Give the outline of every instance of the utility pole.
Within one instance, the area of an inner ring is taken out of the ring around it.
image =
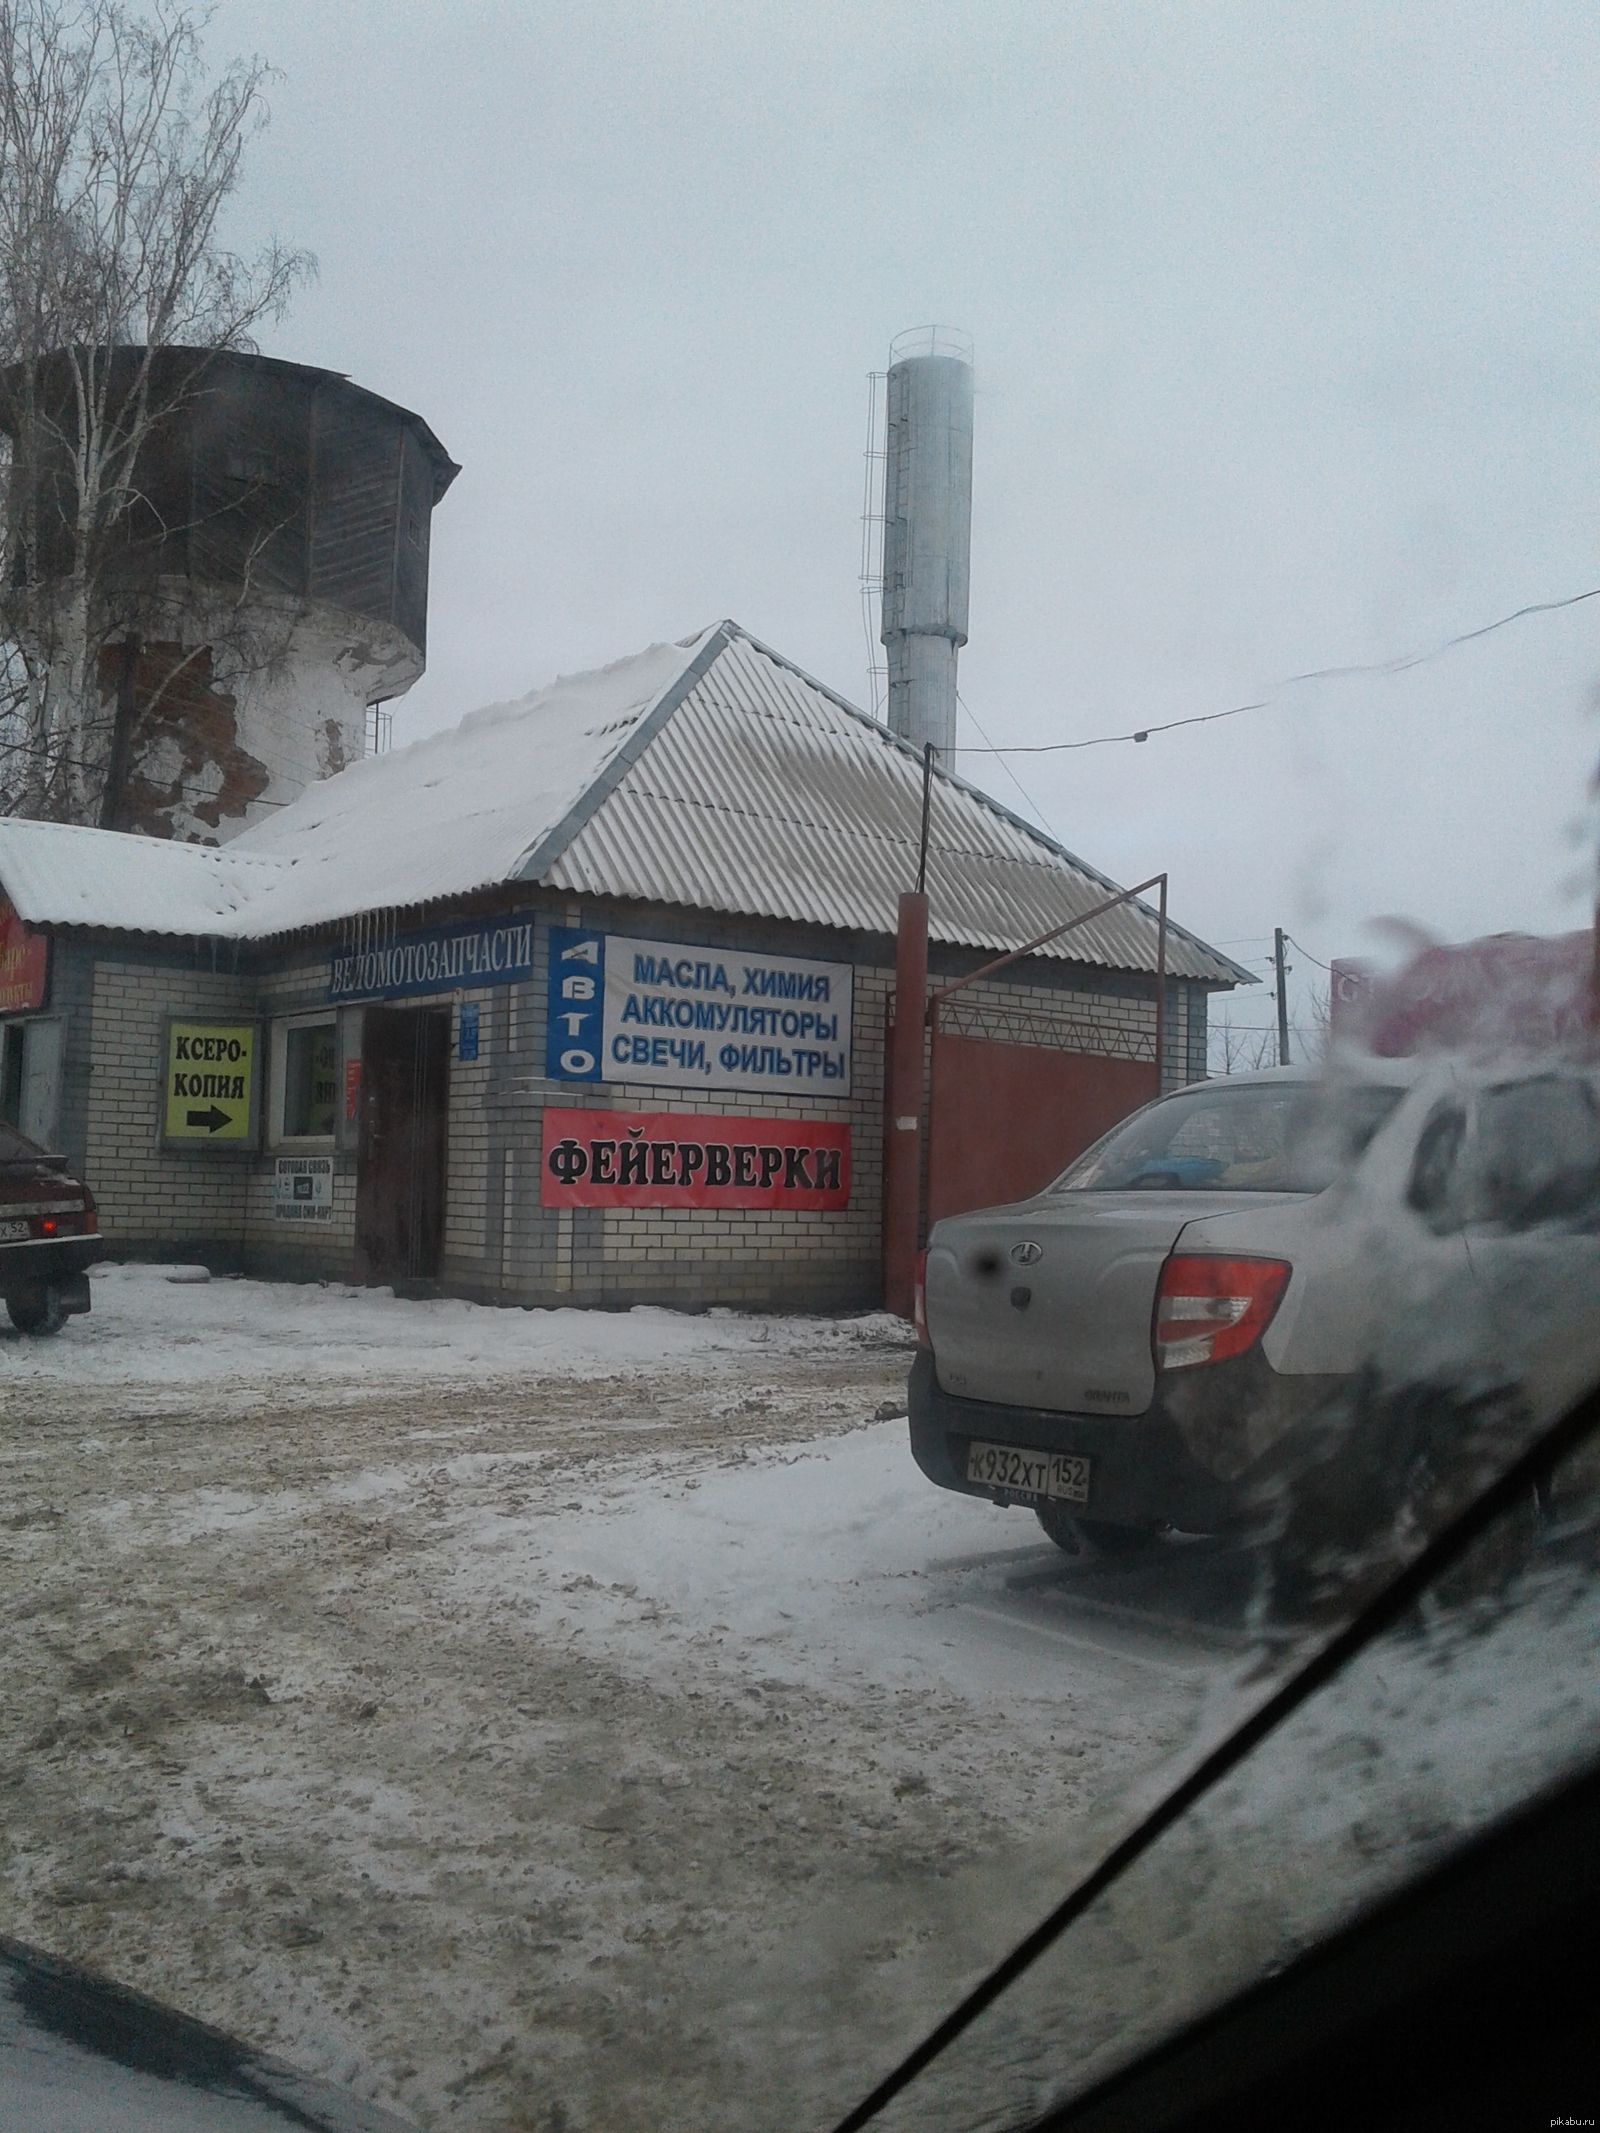
[[[1286,1066],[1291,1064],[1286,984],[1287,966],[1285,962],[1285,933],[1281,927],[1276,927],[1274,937],[1274,956],[1279,1054],[1279,1065]]]
[[[928,899],[924,892],[901,893],[898,902],[893,1038],[890,1062],[890,1129],[886,1143],[884,1185],[884,1309],[907,1320],[913,1316],[915,1264],[920,1245],[928,940]]]

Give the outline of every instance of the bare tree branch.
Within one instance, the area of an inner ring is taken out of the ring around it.
[[[248,144],[266,123],[267,63],[258,57],[235,60],[209,82],[199,40],[209,18],[176,0],[0,0],[0,643],[0,809],[87,823],[103,819],[117,722],[101,690],[106,646],[150,635],[149,599],[121,568],[151,507],[139,484],[140,459],[153,434],[199,386],[204,370],[161,363],[164,350],[252,350],[254,329],[281,314],[315,262],[273,240],[248,261],[222,244],[221,217],[238,184]]]

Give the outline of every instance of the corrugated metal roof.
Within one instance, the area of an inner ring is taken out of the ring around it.
[[[607,798],[539,878],[570,890],[882,933],[895,931],[897,895],[914,883],[920,830],[922,765],[915,751],[729,623],[726,646]],[[963,782],[940,772],[933,782],[927,888],[932,936],[944,942],[1005,951],[1100,903],[1119,886]],[[1120,970],[1155,971],[1158,928],[1153,910],[1130,902],[1064,937],[1055,954]],[[1169,921],[1168,964],[1173,974],[1225,984],[1253,981],[1251,974]]]
[[[24,921],[176,935],[260,939],[375,911],[391,911],[519,881],[541,851],[556,848],[613,783],[722,641],[714,629],[685,645],[657,646],[593,673],[563,678],[522,700],[477,711],[451,730],[358,764],[321,783],[220,849],[13,818],[0,818],[0,879]]]
[[[258,930],[285,931],[371,911],[434,902],[524,878],[604,796],[721,642],[714,630],[684,645],[659,645],[588,674],[564,677],[521,700],[473,712],[458,725],[313,785],[288,806],[234,838],[224,851],[291,862],[294,870],[257,914]]]
[[[24,922],[191,936],[248,936],[250,908],[263,890],[281,878],[283,861],[251,858],[228,849],[169,842],[132,834],[14,818],[0,818],[0,882]]]
[[[894,932],[898,894],[915,881],[923,769],[917,752],[730,622],[468,717],[460,726],[327,779],[220,850],[14,819],[0,821],[0,880],[25,922],[256,940],[521,882],[538,882],[570,891],[882,934]],[[1118,885],[961,780],[939,771],[933,783],[928,880],[931,932],[941,942],[1007,951],[1101,901]],[[1154,971],[1157,921],[1148,906],[1127,904],[1099,917],[1047,952],[1117,970]],[[1170,923],[1167,965],[1174,975],[1225,985],[1254,981],[1251,973]]]

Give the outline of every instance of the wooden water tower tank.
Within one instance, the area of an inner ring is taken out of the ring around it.
[[[109,603],[129,619],[111,630],[99,676],[106,705],[123,707],[112,827],[203,842],[219,842],[365,752],[367,707],[404,693],[425,670],[430,516],[459,470],[422,418],[326,370],[234,351],[159,349],[149,361],[149,404],[162,410],[133,472],[138,499],[120,523],[101,579]],[[66,437],[74,434],[69,367],[61,356],[42,366],[37,399]],[[134,389],[146,351],[114,351],[110,404]],[[40,565],[48,573],[55,545],[65,568],[65,528],[43,512]],[[62,494],[43,463],[40,495]]]

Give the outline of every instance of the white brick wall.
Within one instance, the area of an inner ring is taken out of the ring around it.
[[[1023,963],[992,979],[979,980],[940,1006],[940,1027],[947,1034],[1058,1048],[1095,1056],[1154,1062],[1156,1015],[1154,998],[1099,990],[1067,993],[1028,983],[1018,975]],[[1189,1037],[1189,993],[1186,985],[1171,985],[1163,1041],[1166,1058],[1164,1090],[1183,1084]],[[941,981],[932,979],[930,991]]]
[[[812,1089],[791,1095],[737,1091],[675,1092],[642,1085],[549,1083],[543,1075],[546,933],[540,927],[535,975],[530,983],[463,995],[480,1001],[479,1061],[452,1066],[445,1274],[451,1285],[533,1300],[622,1300],[643,1293],[700,1301],[780,1303],[789,1295],[818,1297],[850,1288],[864,1301],[875,1277],[881,1216],[883,1030],[891,974],[865,967],[856,969],[851,1096],[847,1098]],[[546,1113],[558,1138],[560,1113],[573,1107],[840,1121],[851,1126],[852,1191],[847,1209],[834,1213],[650,1208],[556,1211],[539,1202]],[[678,928],[664,916],[655,937],[676,938]],[[557,910],[555,922],[570,922],[572,914]]]
[[[543,1076],[546,920],[604,925],[606,914],[562,906],[539,913],[534,978],[525,984],[442,993],[396,1003],[408,1007],[478,1005],[479,1055],[473,1062],[454,1057],[459,1015],[453,1014],[443,1279],[472,1294],[531,1301],[622,1302],[644,1298],[765,1304],[874,1300],[881,1243],[884,1037],[893,994],[893,968],[856,965],[851,1094],[675,1093],[643,1085],[547,1083]],[[167,1014],[286,1016],[325,1008],[327,950],[299,949],[293,963],[262,978],[101,964],[95,967],[88,1166],[111,1241],[214,1243],[252,1263],[315,1274],[346,1274],[354,1252],[355,1157],[335,1155],[334,1216],[327,1225],[277,1223],[272,1212],[273,1154],[224,1156],[220,1150],[162,1151],[158,1131],[163,1022]],[[651,1208],[550,1211],[539,1204],[545,1124],[559,1137],[561,1112],[574,1107],[835,1120],[850,1126],[852,1186],[848,1208],[835,1213]],[[1155,1002],[1130,990],[1067,991],[1030,979],[1026,966],[966,988],[944,1013],[943,1026],[956,1034],[1049,1044],[1115,1058],[1152,1057]],[[1186,991],[1176,986],[1168,1036],[1169,1082],[1180,1077],[1186,1044]],[[666,912],[635,927],[659,939],[682,938],[683,918]],[[730,921],[732,939],[754,930]]]
[[[110,1245],[210,1241],[235,1250],[240,1245],[251,1156],[205,1148],[163,1150],[160,1142],[166,1016],[249,1015],[255,987],[237,977],[176,969],[136,968],[102,961],[94,971],[86,1150],[87,1177],[100,1209],[100,1226]]]
[[[477,1003],[479,1010],[479,1055],[476,1061],[461,1061],[455,1055],[460,1013],[453,1014],[446,1218],[444,1251],[447,1262],[462,1259],[483,1263],[489,1251],[491,1204],[496,1195],[504,1197],[504,1164],[492,1162],[486,1105],[492,1056],[505,1056],[504,1026],[509,1012],[505,993],[527,991],[527,987],[464,989],[460,1004]]]

